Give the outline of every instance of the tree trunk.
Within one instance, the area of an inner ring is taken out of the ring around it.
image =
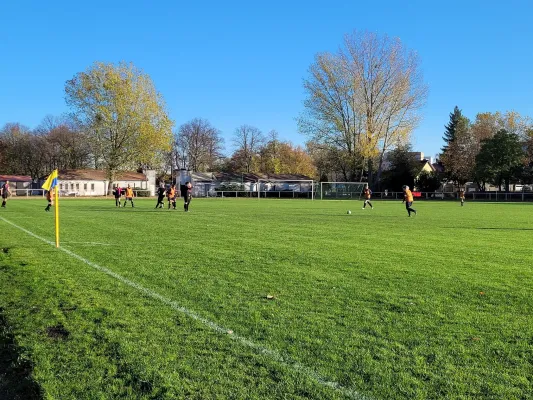
[[[368,163],[368,184],[371,189],[373,186],[373,162],[372,158],[369,158]]]
[[[114,183],[116,173],[114,169],[108,169],[106,172],[106,176],[108,180],[107,194],[110,195],[112,194],[113,183]]]

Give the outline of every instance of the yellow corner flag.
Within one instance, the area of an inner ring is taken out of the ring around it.
[[[58,180],[58,171],[56,168],[48,177],[47,179],[42,186],[42,188],[48,191],[49,191],[56,186],[57,186]]]
[[[58,206],[59,202],[58,187],[57,189],[58,181],[58,171],[56,168],[48,177],[42,186],[42,188],[48,191],[55,189],[55,230],[56,248],[60,247],[59,246],[59,211]]]

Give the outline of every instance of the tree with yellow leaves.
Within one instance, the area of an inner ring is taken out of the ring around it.
[[[72,108],[77,119],[84,127],[94,155],[105,168],[109,182],[108,191],[110,191],[117,171],[123,169],[130,169],[142,165],[156,163],[158,158],[171,147],[173,123],[168,116],[163,98],[156,90],[150,77],[131,64],[121,63],[117,65],[106,63],[96,62],[84,72],[77,73],[72,79],[67,81],[65,87],[67,104]]]
[[[306,110],[298,122],[300,131],[308,136],[316,143],[334,146],[345,153],[352,160],[351,179],[361,180],[356,175],[361,168],[366,168],[369,174],[369,181],[372,185],[373,162],[377,160],[378,179],[381,172],[385,152],[408,141],[410,134],[420,119],[420,109],[425,103],[428,88],[423,82],[416,53],[406,50],[399,39],[393,39],[373,33],[355,33],[345,36],[344,47],[334,54],[328,53],[318,54],[309,70],[310,78],[304,81],[307,97],[304,103]]]

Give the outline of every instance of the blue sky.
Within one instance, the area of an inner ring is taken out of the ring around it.
[[[64,1],[12,1],[0,2],[0,125],[17,121],[34,129],[47,114],[58,115],[68,111],[64,99],[64,83],[78,72],[86,70],[94,61],[131,62],[150,76],[166,101],[170,116],[178,126],[196,117],[206,118],[223,133],[229,152],[234,129],[243,124],[254,125],[266,133],[275,128],[282,139],[301,145],[307,138],[298,133],[295,119],[303,110],[304,93],[302,83],[316,52],[336,51],[342,43],[343,35],[354,30],[367,30],[400,38],[406,47],[418,52],[424,77],[430,91],[422,122],[413,134],[414,149],[434,156],[442,145],[443,128],[456,104],[472,120],[477,112],[514,110],[524,115],[533,116],[533,22],[533,1],[404,1],[264,1],[96,1],[86,2]]]

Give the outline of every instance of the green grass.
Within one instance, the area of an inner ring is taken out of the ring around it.
[[[45,201],[13,200],[0,213],[0,304],[22,358],[32,364],[31,376],[47,399],[340,399],[347,398],[392,399],[524,399],[533,397],[533,334],[532,265],[533,205],[480,203],[416,202],[417,216],[409,219],[401,202],[374,202],[375,210],[361,210],[362,202],[228,199],[193,200],[190,212],[152,209],[156,200],[137,199],[135,208],[115,209],[113,200],[68,199],[61,202],[61,247],[91,262],[92,266],[4,221],[12,223],[50,241],[54,241],[53,213],[44,213]],[[97,267],[107,268],[123,278],[112,277]]]

